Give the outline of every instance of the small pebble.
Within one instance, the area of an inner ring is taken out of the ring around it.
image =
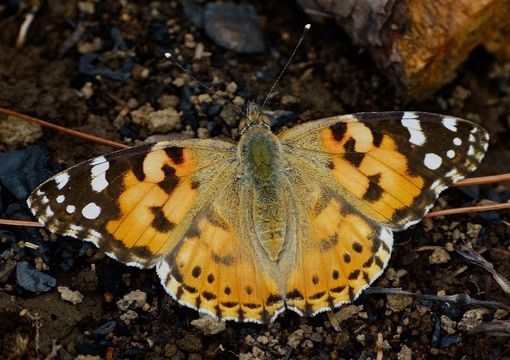
[[[60,294],[62,299],[66,301],[70,302],[74,305],[75,305],[82,302],[83,300],[83,295],[78,291],[73,291],[71,290],[67,287],[63,286],[59,286],[57,289]]]
[[[125,295],[122,299],[118,300],[116,304],[118,309],[122,311],[128,311],[131,307],[136,308],[142,308],[146,303],[147,297],[146,293],[139,290],[135,290]]]
[[[451,258],[447,251],[443,248],[436,248],[429,257],[429,263],[432,264],[443,264],[448,262]]]
[[[199,318],[191,321],[191,325],[192,325],[201,331],[205,335],[214,335],[224,331],[226,328],[226,324],[225,322],[212,317],[208,315],[204,315]]]

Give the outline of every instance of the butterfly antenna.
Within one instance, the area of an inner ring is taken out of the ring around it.
[[[292,61],[298,49],[306,36],[308,32],[311,27],[311,24],[306,24],[304,27],[303,31],[298,42],[292,52],[287,62],[270,89],[262,104],[260,111],[261,114],[266,104],[283,75]]]
[[[216,92],[211,88],[206,85],[196,77],[188,70],[183,67],[175,58],[171,53],[167,52],[163,54],[169,60],[190,78],[195,81],[211,95],[213,96],[217,96],[217,92]],[[246,116],[245,112],[237,105],[231,101],[227,99],[229,102],[229,104],[233,106],[237,112]]]

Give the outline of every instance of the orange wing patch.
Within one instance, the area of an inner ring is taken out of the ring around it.
[[[373,132],[363,123],[356,122],[346,123],[340,122],[321,131],[321,140],[325,151],[332,154],[330,168],[338,183],[346,190],[369,205],[372,218],[377,221],[387,222],[391,221],[396,211],[411,206],[416,198],[422,193],[425,181],[421,176],[410,176],[406,157],[398,151],[395,141],[387,135],[382,135],[376,140]]]
[[[120,218],[111,220],[106,224],[106,230],[117,240],[128,248],[144,246],[156,257],[166,253],[176,244],[169,241],[169,233],[182,219],[194,203],[196,196],[196,186],[190,177],[195,169],[193,149],[161,149],[148,153],[143,161],[141,174],[136,174],[133,169],[126,173],[123,179],[123,190],[118,199],[120,210]]]

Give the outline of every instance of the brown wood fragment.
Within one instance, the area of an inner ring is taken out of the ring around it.
[[[363,0],[298,0],[302,7],[312,15],[336,17],[356,44],[367,47],[371,52],[374,60],[378,66],[407,98],[417,100],[427,97],[454,77],[458,68],[476,46],[482,45],[501,58],[510,59],[510,1],[505,0]]]

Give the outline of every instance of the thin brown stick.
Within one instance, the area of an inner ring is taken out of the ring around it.
[[[451,186],[457,187],[466,186],[479,185],[483,185],[495,183],[500,182],[510,182],[510,173],[501,174],[488,176],[478,177],[474,177],[461,180]]]
[[[129,146],[99,137],[85,133],[75,130],[70,129],[57,125],[23,114],[7,109],[0,107],[0,113],[5,113],[3,114],[14,116],[18,118],[50,128],[60,132],[66,134],[85,140],[94,142],[100,144],[110,146],[115,148],[120,149],[128,148]]]
[[[433,217],[449,215],[469,213],[475,212],[492,211],[497,211],[506,209],[510,209],[510,203],[497,203],[499,204],[482,205],[466,207],[454,208],[435,211],[428,213],[426,217]]]
[[[0,219],[0,225],[10,225],[17,226],[36,227],[44,227],[44,225],[43,225],[38,222],[32,221],[18,220],[4,219]]]

